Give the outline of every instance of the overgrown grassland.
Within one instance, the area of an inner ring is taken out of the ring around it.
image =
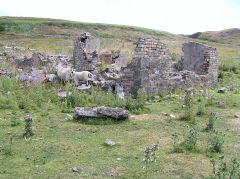
[[[185,151],[182,153],[173,153],[173,147],[174,139],[173,135],[178,134],[181,142],[187,125],[193,123],[178,120],[178,117],[184,114],[184,92],[177,92],[167,95],[149,98],[151,102],[156,101],[150,105],[144,106],[150,109],[147,114],[137,115],[133,115],[126,121],[120,121],[116,122],[112,121],[99,122],[94,119],[91,123],[82,122],[74,120],[70,120],[69,116],[73,114],[73,106],[71,97],[63,100],[56,96],[57,89],[68,90],[69,86],[64,86],[57,84],[21,89],[22,85],[5,78],[1,80],[0,131],[0,176],[4,178],[76,178],[80,177],[87,178],[109,178],[113,177],[120,178],[145,178],[151,175],[152,178],[202,178],[212,176],[212,167],[210,161],[211,157],[217,159],[219,155],[224,155],[227,162],[234,157],[240,160],[239,127],[240,122],[239,118],[234,118],[234,114],[240,115],[239,106],[240,96],[239,91],[235,90],[229,91],[225,94],[219,94],[211,90],[206,91],[207,96],[203,97],[200,92],[202,90],[197,90],[192,102],[195,119],[194,127],[198,134],[197,151]],[[218,118],[214,128],[226,134],[224,146],[221,153],[214,153],[207,151],[208,139],[210,134],[203,131],[208,122],[208,117],[210,109],[218,113]],[[156,162],[147,170],[143,169],[144,147],[152,145],[159,142],[159,151],[156,152],[157,158]],[[33,131],[35,135],[29,140],[26,141],[23,137],[24,131],[24,115],[30,114],[33,118]],[[98,105],[94,100],[94,90],[92,94],[81,94],[81,98],[76,101],[84,100],[76,105],[85,106]],[[105,99],[99,105],[107,105],[114,106],[112,95],[99,92],[95,93]],[[116,146],[111,147],[104,145],[106,138],[116,142]],[[202,105],[204,113],[200,116],[196,116],[198,109],[198,105]],[[168,116],[163,115],[162,112],[169,114],[174,114],[177,118],[174,119]],[[214,104],[219,101],[223,101],[225,105],[218,107]],[[77,167],[80,172],[72,172],[72,167]],[[7,95],[8,90],[12,93]]]

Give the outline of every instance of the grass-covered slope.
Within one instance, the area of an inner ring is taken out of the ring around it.
[[[166,36],[173,36],[173,34],[161,31],[131,26],[119,25],[115,25],[95,23],[86,23],[63,20],[51,19],[38,18],[18,17],[0,17],[0,31],[8,34],[12,34],[16,35],[16,34],[29,36],[56,35],[64,36],[68,37],[71,36],[78,35],[83,32],[89,32],[93,35],[97,37],[108,38],[136,38],[140,36],[153,36],[157,37]]]
[[[199,39],[210,41],[217,42],[221,43],[232,44],[240,46],[240,28],[231,28],[233,29],[228,29],[220,31],[214,31],[198,32],[194,34],[193,33],[190,37],[194,38]]]

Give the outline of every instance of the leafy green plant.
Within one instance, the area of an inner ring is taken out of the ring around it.
[[[184,107],[185,105],[184,111],[184,115],[180,117],[180,120],[189,121],[194,122],[195,118],[194,120],[193,107],[193,95],[192,93],[193,89],[188,89],[187,91],[186,89],[184,100]]]
[[[197,148],[197,138],[198,140],[197,135],[198,137],[197,131],[193,128],[189,126],[187,126],[188,130],[184,133],[184,140],[182,144],[185,150],[189,151],[194,150],[198,149]]]
[[[131,111],[136,114],[142,113],[140,112],[146,110],[145,105],[147,98],[147,97],[144,91],[140,89],[137,94],[137,98],[135,99],[133,99],[131,95],[128,95],[126,101],[126,109],[130,110]]]
[[[222,151],[222,149],[225,139],[224,141],[225,135],[223,132],[220,132],[215,130],[211,133],[211,137],[209,139],[209,151],[211,152],[215,152],[217,153]]]
[[[205,127],[205,131],[212,131],[214,128],[215,121],[217,120],[217,112],[211,111],[210,110],[208,117],[208,123],[206,129]]]
[[[155,144],[151,147],[145,147],[144,152],[144,157],[143,161],[145,164],[143,167],[144,170],[145,168],[146,172],[146,176],[147,178],[151,178],[151,175],[152,171],[150,171],[152,167],[152,164],[156,162],[157,158],[156,153],[158,150],[158,144]],[[149,174],[147,173],[150,173],[150,176],[148,176]]]
[[[227,178],[231,179],[235,179],[240,178],[240,163],[236,158],[232,158],[230,164],[226,164],[228,163],[224,161],[224,156],[220,156],[219,159],[219,160],[217,163],[215,159],[211,159],[210,162],[212,163],[213,171],[213,177],[211,178],[218,179],[227,179]]]
[[[195,128],[191,125],[186,125],[186,130],[183,131],[183,140],[180,144],[179,141],[177,133],[176,135],[175,133],[174,137],[173,152],[179,153],[185,151],[196,151],[197,149],[198,134]]]
[[[25,125],[25,130],[24,137],[30,137],[34,135],[33,131],[32,130],[32,124],[33,120],[31,116],[29,115],[28,115],[24,117]]]

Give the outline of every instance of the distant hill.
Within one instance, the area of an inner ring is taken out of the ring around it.
[[[231,28],[233,29],[228,29],[220,31],[214,31],[198,32],[193,34],[187,37],[189,37],[197,39],[206,40],[216,42],[230,44],[236,45],[240,46],[240,28]]]
[[[90,32],[93,36],[97,37],[108,38],[135,39],[139,37],[151,36],[156,37],[165,37],[170,38],[176,36],[167,32],[138,27],[122,25],[118,25],[97,23],[87,23],[71,21],[66,20],[43,18],[21,17],[0,17],[0,33],[15,35],[34,36],[54,36],[69,37],[81,34],[83,32]]]

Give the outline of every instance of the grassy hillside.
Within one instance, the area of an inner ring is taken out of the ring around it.
[[[156,37],[167,36],[169,37],[174,35],[166,32],[137,27],[121,25],[114,25],[95,23],[86,23],[70,21],[53,19],[36,18],[8,17],[0,17],[0,26],[2,26],[2,32],[9,34],[30,36],[40,36],[47,35],[52,36],[50,35],[58,36],[56,35],[69,37],[71,36],[78,35],[83,32],[89,32],[93,35],[97,37],[108,38],[136,38],[140,36],[154,36]]]
[[[196,33],[191,35],[190,37],[194,38],[199,39],[210,41],[217,42],[221,43],[232,44],[240,46],[240,29],[238,28],[231,28],[233,29],[228,29],[220,31],[216,31],[198,32]]]

